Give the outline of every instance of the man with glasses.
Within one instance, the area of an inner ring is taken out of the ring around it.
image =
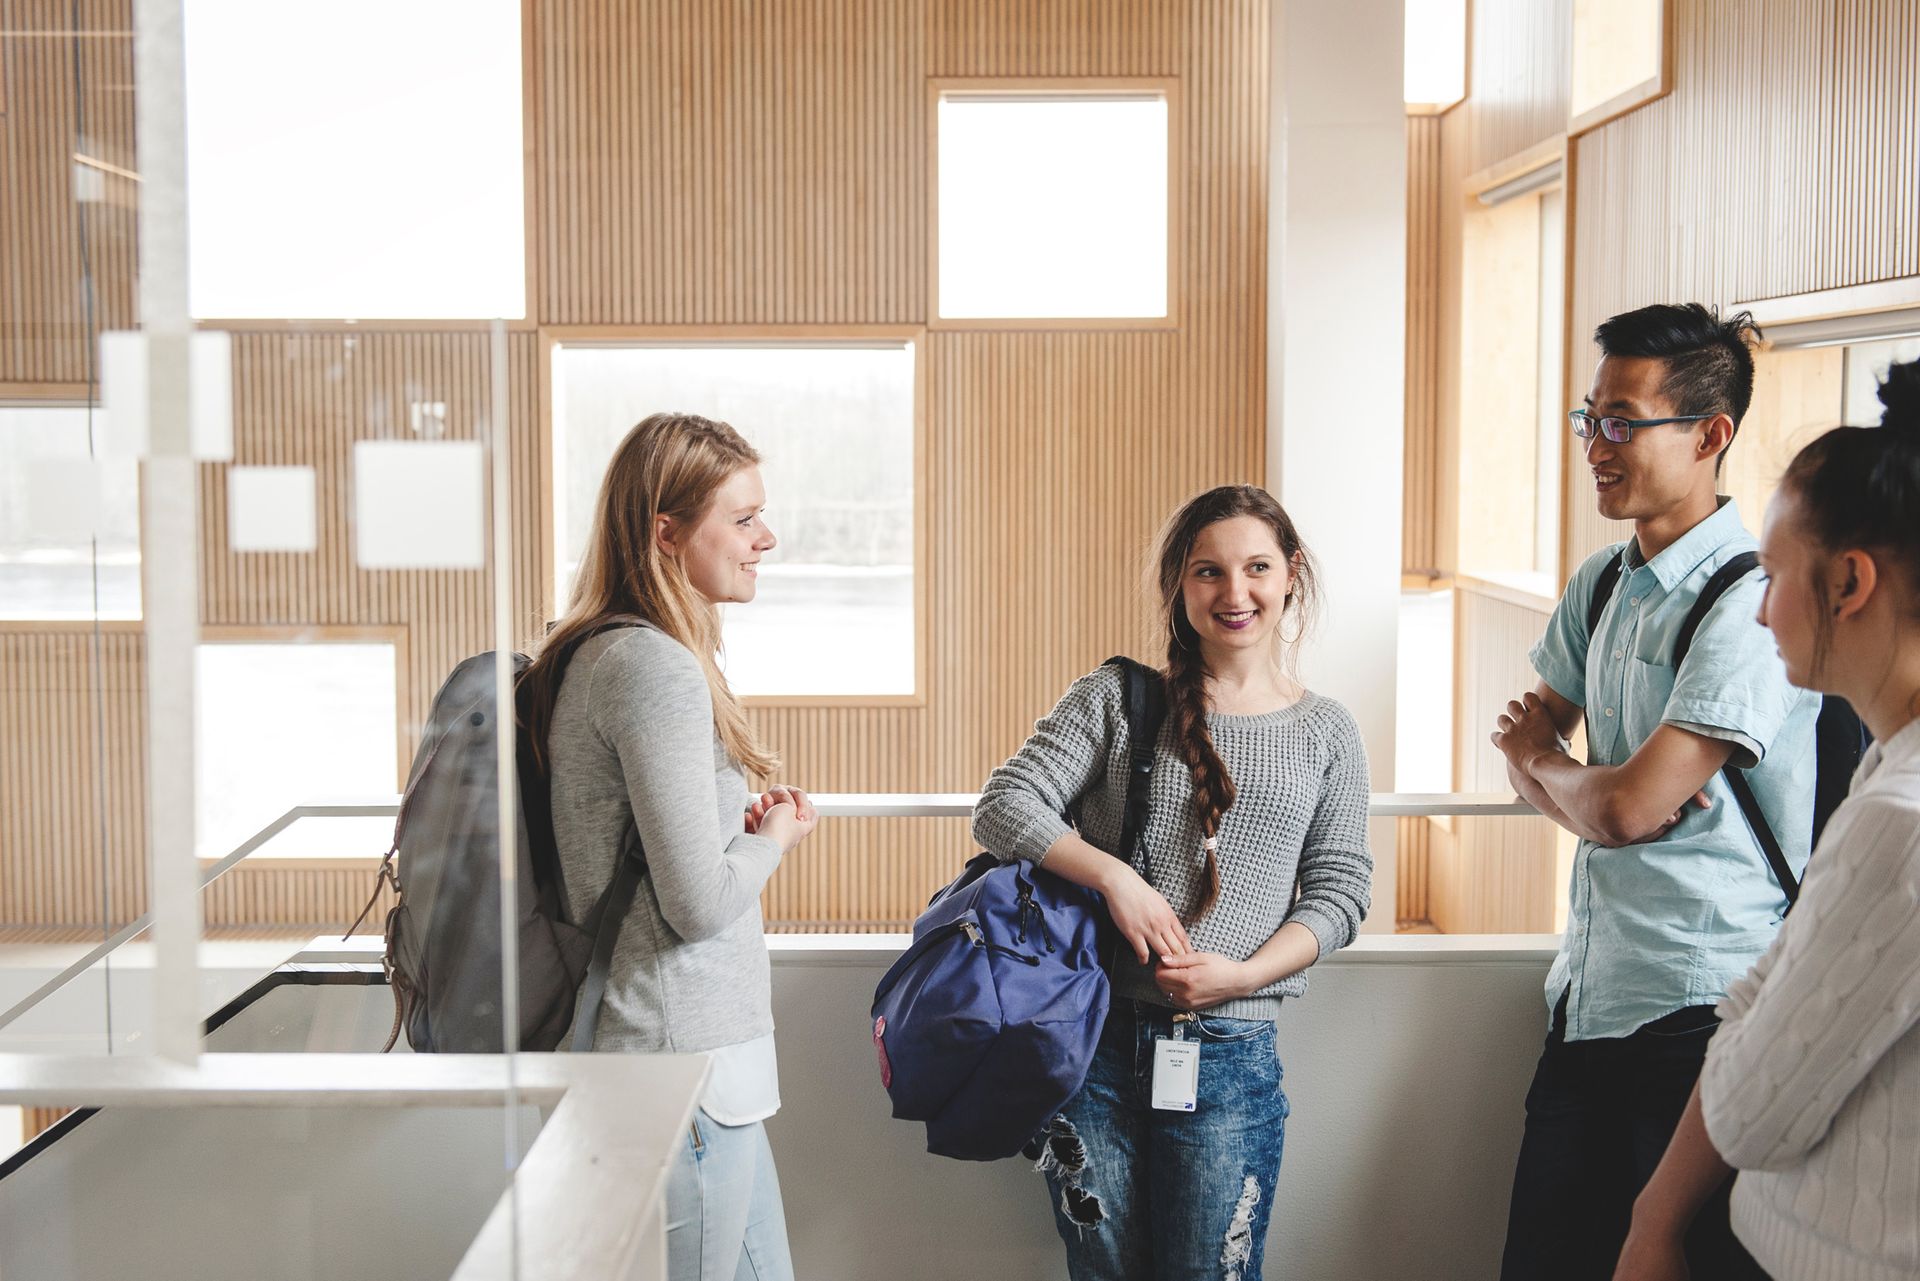
[[[1493,735],[1517,793],[1581,839],[1572,869],[1566,934],[1547,981],[1549,1034],[1526,1100],[1526,1127],[1512,1195],[1502,1281],[1611,1277],[1636,1198],[1678,1124],[1718,1022],[1713,1006],[1768,946],[1788,905],[1785,893],[1721,771],[1727,764],[1742,772],[1796,876],[1809,855],[1815,775],[1814,733],[1819,697],[1791,687],[1768,632],[1754,620],[1763,588],[1757,572],[1738,578],[1704,614],[1677,670],[1673,659],[1684,622],[1717,570],[1757,545],[1716,480],[1753,393],[1752,320],[1689,304],[1651,306],[1607,319],[1594,335],[1602,353],[1585,405],[1568,415],[1588,465],[1600,515],[1633,524],[1633,537],[1592,556],[1575,572],[1531,658],[1540,682],[1499,716]],[[1689,1260],[1696,1279],[1762,1276],[1731,1234],[1724,1187],[1689,1236]],[[1584,719],[1589,747],[1584,765],[1565,744]]]

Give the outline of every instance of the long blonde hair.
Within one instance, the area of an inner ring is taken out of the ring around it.
[[[543,768],[554,700],[553,661],[569,644],[607,620],[622,616],[640,616],[685,646],[699,659],[710,691],[716,733],[729,756],[749,774],[766,778],[779,768],[778,758],[760,744],[718,664],[722,633],[718,608],[695,589],[679,559],[661,550],[654,532],[661,515],[688,529],[702,518],[721,485],[733,474],[760,461],[759,455],[731,425],[690,414],[657,412],[633,426],[615,450],[600,488],[588,541],[565,612],[549,630],[521,681],[523,721]]]

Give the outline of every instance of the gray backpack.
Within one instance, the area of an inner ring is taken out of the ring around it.
[[[386,917],[384,966],[395,997],[395,1020],[385,1048],[391,1049],[403,1027],[414,1051],[478,1053],[556,1050],[573,1024],[572,1049],[591,1050],[615,941],[645,870],[644,852],[631,825],[609,886],[583,921],[571,921],[552,823],[549,781],[516,717],[517,790],[515,856],[518,1023],[516,1044],[505,1044],[503,1025],[495,656],[491,651],[463,660],[439,690],[407,783],[391,845],[379,868],[379,885],[391,885],[398,899]],[[613,621],[580,637],[558,658],[551,687],[557,691],[577,644],[602,631],[635,623]],[[530,659],[513,655],[516,685]]]

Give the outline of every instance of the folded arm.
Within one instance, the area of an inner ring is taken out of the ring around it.
[[[1562,728],[1578,724],[1579,710],[1543,683],[1533,693],[1510,705],[1500,718],[1492,741],[1504,752],[1517,792],[1567,829],[1602,846],[1616,847],[1644,842],[1670,826],[1687,802],[1705,803],[1703,788],[1731,757],[1736,744],[1669,724],[1661,724],[1626,762],[1616,766],[1586,765],[1567,753]]]

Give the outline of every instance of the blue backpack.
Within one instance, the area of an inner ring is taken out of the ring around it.
[[[1003,864],[989,852],[971,858],[961,876],[934,896],[913,927],[914,941],[879,982],[872,1007],[872,1031],[882,1079],[898,1119],[925,1121],[930,1153],[968,1160],[996,1160],[1018,1153],[1081,1088],[1099,1040],[1109,1004],[1109,983],[1103,957],[1115,941],[1101,896],[1022,860]],[[1144,826],[1154,746],[1166,708],[1160,675],[1129,659],[1115,658],[1125,677],[1130,769],[1120,851],[1130,855]]]

